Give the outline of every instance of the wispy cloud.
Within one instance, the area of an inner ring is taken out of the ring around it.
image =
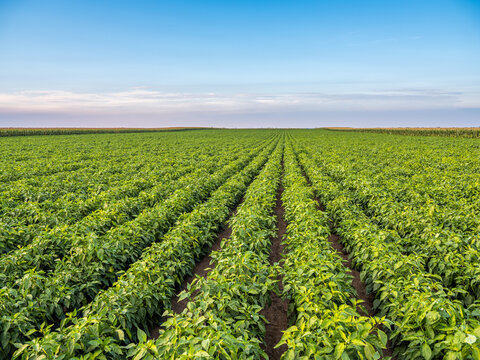
[[[207,112],[224,112],[233,113],[237,112],[306,111],[341,110],[399,110],[422,109],[463,108],[480,106],[480,97],[475,94],[466,95],[461,92],[432,89],[402,89],[348,94],[317,92],[270,94],[240,93],[229,94],[209,93],[174,93],[162,92],[145,88],[132,88],[124,91],[103,93],[86,93],[54,90],[36,91],[25,91],[6,93],[0,93],[0,112],[68,112],[91,113],[109,113],[123,111],[138,113]]]

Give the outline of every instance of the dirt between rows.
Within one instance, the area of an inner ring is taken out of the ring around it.
[[[267,321],[263,349],[267,353],[269,360],[275,360],[280,359],[281,355],[287,350],[287,346],[283,345],[275,349],[275,347],[281,339],[284,331],[288,328],[288,301],[274,292],[271,292],[271,303],[261,311],[261,315],[265,316]],[[280,185],[277,195],[275,213],[277,220],[277,234],[272,240],[271,252],[269,256],[269,261],[271,265],[278,263],[282,266],[282,254],[285,246],[282,243],[283,235],[285,234],[287,225],[284,219],[284,210],[281,198],[284,188]],[[283,292],[283,277],[280,273],[277,278],[280,292]]]
[[[180,292],[187,289],[188,285],[192,283],[195,278],[200,277],[206,278],[209,272],[215,267],[215,263],[211,263],[212,259],[210,255],[214,251],[221,250],[221,242],[231,236],[232,231],[231,227],[227,225],[222,231],[218,234],[216,239],[209,251],[195,266],[192,275],[187,277],[183,283],[181,288],[172,299],[171,304],[171,308],[175,314],[179,314],[183,312],[189,302],[190,298],[186,298],[181,301],[178,300]],[[197,293],[192,293],[194,297]]]
[[[361,280],[360,276],[360,272],[356,270],[352,267],[352,262],[348,254],[345,250],[344,247],[340,241],[340,237],[336,234],[333,233],[329,235],[328,239],[331,245],[339,254],[342,257],[344,266],[349,269],[348,274],[353,277],[352,284],[355,289],[357,294],[357,298],[358,298],[364,302],[362,304],[366,311],[366,313],[360,309],[359,313],[364,316],[374,316],[373,304],[374,296],[371,294],[367,294],[365,284]]]
[[[260,312],[267,320],[266,327],[264,351],[268,354],[270,360],[280,359],[281,355],[286,351],[286,344],[276,349],[274,348],[281,339],[284,330],[288,329],[288,301],[284,300],[277,293],[271,292],[271,303]],[[222,241],[229,238],[232,232],[231,227],[227,225],[218,235],[214,243],[209,251],[195,266],[192,274],[185,279],[181,286],[177,288],[175,295],[171,301],[171,308],[175,314],[179,314],[183,312],[191,298],[186,298],[179,302],[179,294],[191,284],[196,277],[200,276],[206,278],[209,272],[214,268],[215,264],[211,263],[212,259],[210,255],[212,251],[220,250]],[[281,196],[283,192],[283,188],[280,184],[277,194],[276,204],[274,212],[277,219],[277,234],[272,240],[271,252],[269,256],[269,261],[271,265],[277,263],[281,264],[283,248],[282,239],[286,229],[286,223],[284,219],[284,209],[282,203]],[[162,325],[154,326],[150,331],[150,338],[157,338]],[[277,278],[279,282],[279,290],[283,291],[282,275]],[[160,322],[161,325],[167,318],[163,318]],[[236,211],[231,215],[232,216],[236,215]]]
[[[375,312],[373,308],[373,302],[374,298],[373,294],[367,294],[365,283],[360,279],[360,273],[352,267],[352,262],[349,256],[341,242],[341,238],[336,234],[333,233],[329,235],[328,239],[332,247],[339,253],[343,260],[343,264],[349,269],[348,273],[353,277],[352,284],[355,289],[357,294],[357,298],[363,301],[362,305],[368,313],[365,313],[362,309],[358,309],[358,312],[362,315],[371,317],[375,316]],[[388,340],[386,349],[383,349],[383,357],[392,357],[393,353],[392,345],[390,340]],[[380,326],[380,329],[384,331],[383,326]],[[393,360],[397,359],[394,356]]]
[[[196,264],[191,275],[185,278],[181,286],[177,288],[174,296],[171,301],[171,308],[174,313],[178,314],[182,313],[191,299],[190,298],[186,298],[179,302],[179,294],[183,291],[187,289],[188,285],[192,283],[195,278],[199,276],[206,278],[208,274],[215,265],[211,261],[212,259],[210,255],[214,251],[220,250],[222,241],[230,237],[232,232],[232,230],[227,221],[222,231],[218,233],[215,241],[205,256],[198,262]],[[150,329],[150,338],[157,338],[162,325],[161,325],[167,318],[165,317],[160,320],[160,325],[155,326]],[[236,209],[230,216],[229,219],[236,214]],[[197,294],[193,293],[193,297]]]
[[[330,222],[331,235],[327,238],[331,245],[343,259],[343,265],[350,270],[346,273],[352,276],[352,285],[356,292],[357,298],[363,301],[362,305],[366,311],[366,312],[361,309],[357,309],[360,315],[372,317],[376,315],[373,307],[374,295],[367,293],[365,284],[361,279],[360,272],[353,268],[351,259],[348,253],[343,246],[340,236],[335,233],[334,224]],[[383,350],[383,357],[392,357],[393,350],[390,339],[388,340],[386,349]],[[317,208],[324,213],[327,209],[315,194],[314,200],[317,202]],[[310,180],[302,168],[302,173],[307,182],[310,186],[312,185]],[[395,356],[392,360],[396,360]]]
[[[260,312],[267,319],[263,350],[267,353],[269,360],[278,360],[287,348],[285,344],[275,349],[276,344],[280,341],[284,331],[288,328],[288,301],[272,291],[271,296],[271,303]],[[211,252],[220,250],[222,241],[230,237],[232,230],[227,221],[225,228],[218,234],[214,243],[207,253],[195,266],[192,274],[186,278],[181,286],[177,288],[175,296],[171,299],[171,308],[173,312],[179,314],[183,312],[191,298],[187,298],[179,301],[179,294],[188,287],[197,276],[206,278],[215,265],[211,263]],[[352,262],[342,243],[341,238],[335,233],[331,223],[332,231],[328,238],[331,245],[342,257],[344,266],[348,268],[348,272],[352,277],[352,286],[356,289],[357,298],[363,301],[362,305],[366,311],[359,309],[359,314],[371,317],[375,315],[373,305],[374,295],[366,293],[366,286],[361,280],[359,272],[352,267]],[[284,209],[281,197],[284,188],[280,184],[277,194],[275,213],[277,220],[277,234],[272,240],[271,250],[269,261],[271,265],[278,263],[281,267],[284,248],[282,241],[287,225],[284,219]],[[156,325],[150,331],[150,338],[157,338],[162,325]],[[383,357],[392,356],[393,350],[389,339],[387,347],[383,352]],[[277,278],[279,291],[283,292],[283,278],[280,273]],[[315,195],[318,210],[325,211],[325,207]],[[310,179],[302,172],[308,184],[311,185]],[[166,318],[160,320],[161,324],[167,319]],[[235,210],[230,217],[236,214]]]

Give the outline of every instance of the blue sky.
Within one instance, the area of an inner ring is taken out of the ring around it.
[[[314,126],[480,126],[480,1],[278,1],[47,1],[0,1],[0,126]]]

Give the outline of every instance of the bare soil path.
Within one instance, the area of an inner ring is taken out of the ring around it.
[[[288,327],[288,301],[272,291],[271,296],[271,304],[263,309],[261,314],[266,317],[267,322],[266,327],[264,351],[267,353],[269,360],[275,360],[279,359],[286,350],[288,346],[284,345],[275,349],[276,344],[281,340],[283,333]],[[269,256],[269,261],[271,265],[277,263],[282,264],[282,255],[284,248],[282,243],[282,239],[286,231],[287,224],[284,219],[284,210],[281,198],[283,191],[283,186],[280,185],[277,195],[277,200],[275,210],[275,214],[277,218],[277,233],[276,237],[272,239],[272,243],[271,252]],[[280,273],[277,279],[280,292],[283,291],[282,275]]]
[[[181,287],[172,299],[171,304],[171,308],[175,314],[179,314],[183,312],[187,305],[190,298],[186,298],[179,302],[179,295],[182,291],[187,289],[188,285],[192,283],[195,278],[199,276],[205,278],[206,278],[209,272],[214,268],[215,264],[211,263],[212,258],[211,258],[210,254],[214,251],[220,250],[222,241],[230,237],[232,231],[231,227],[227,225],[222,231],[218,234],[216,239],[209,251],[195,266],[192,275],[188,276],[184,281]]]
[[[362,310],[359,311],[361,315],[368,316],[374,316],[373,303],[374,298],[373,294],[367,294],[365,283],[361,280],[359,271],[355,270],[352,266],[352,262],[342,244],[338,235],[334,233],[331,233],[328,238],[331,245],[339,254],[343,260],[343,265],[349,269],[348,274],[353,277],[352,282],[352,286],[356,289],[357,297],[364,302],[362,304],[366,311],[366,313]]]
[[[186,298],[179,302],[179,294],[183,291],[187,289],[188,285],[192,283],[194,279],[198,276],[206,278],[208,274],[215,265],[211,263],[211,256],[212,251],[216,251],[221,249],[221,244],[223,240],[228,239],[231,235],[232,230],[227,221],[223,229],[218,233],[215,241],[205,256],[198,262],[196,264],[191,275],[186,277],[181,286],[177,288],[174,296],[171,301],[171,308],[174,313],[179,314],[183,312],[191,298]],[[158,324],[150,329],[150,338],[157,338],[162,325],[161,325],[167,318],[162,318]],[[228,217],[230,218],[236,214],[236,210]]]

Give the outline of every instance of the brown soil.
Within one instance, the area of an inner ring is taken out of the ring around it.
[[[361,280],[359,272],[352,267],[352,262],[349,256],[341,242],[340,237],[336,234],[333,233],[329,235],[328,239],[332,247],[339,253],[343,260],[343,264],[349,269],[348,275],[349,274],[353,277],[352,284],[355,289],[357,294],[357,298],[363,301],[361,305],[365,308],[366,312],[361,309],[357,309],[359,313],[364,316],[369,316],[371,317],[375,315],[375,312],[373,308],[373,302],[374,298],[373,294],[367,294],[366,289],[365,283]],[[392,357],[393,353],[393,349],[390,340],[388,340],[386,349],[383,350],[383,357]],[[384,330],[382,326],[380,326],[380,330]],[[393,358],[394,360],[397,358]]]
[[[341,241],[340,237],[336,234],[332,232],[329,236],[328,239],[331,245],[339,254],[343,260],[343,264],[349,269],[348,274],[352,275],[352,285],[355,289],[357,294],[357,298],[363,301],[362,306],[365,308],[366,312],[358,308],[360,315],[373,317],[375,314],[373,307],[373,302],[374,298],[373,294],[367,294],[365,283],[361,280],[359,272],[352,267],[352,262]],[[390,339],[387,343],[387,348],[383,350],[383,357],[392,357],[393,351]],[[314,198],[318,205],[318,210],[325,211],[325,206],[320,201],[316,195]],[[302,173],[310,186],[311,182],[303,169],[302,168]],[[332,231],[334,227],[332,222],[329,223]],[[396,360],[395,356],[392,360]]]
[[[171,301],[171,308],[174,313],[179,314],[183,312],[187,305],[190,298],[183,299],[182,301],[178,301],[181,292],[187,289],[188,285],[192,283],[194,279],[198,276],[206,278],[210,270],[214,268],[214,264],[211,264],[211,252],[216,251],[221,249],[221,244],[222,240],[229,238],[232,231],[231,227],[227,225],[218,235],[214,243],[208,252],[195,266],[192,275],[185,278],[183,283],[177,290]],[[161,325],[157,325],[150,329],[150,337],[154,339],[158,337]],[[164,322],[167,318],[161,318],[160,324]]]
[[[315,194],[314,197],[314,201],[315,199],[317,209],[323,212],[326,210],[324,205],[323,204]],[[311,182],[304,169],[302,167],[301,169],[302,174],[310,187],[311,186],[312,186]]]
[[[367,294],[366,289],[365,283],[361,280],[359,272],[352,267],[352,262],[349,256],[341,242],[340,237],[336,234],[333,233],[329,235],[328,239],[332,247],[339,253],[343,260],[343,264],[349,269],[348,273],[353,277],[352,282],[352,286],[356,289],[357,298],[363,301],[361,305],[365,308],[366,312],[361,309],[357,309],[359,313],[364,316],[369,316],[371,317],[375,315],[375,312],[373,308],[373,302],[374,298],[373,294]],[[386,349],[383,350],[383,357],[392,357],[393,353],[393,349],[390,340],[388,340]],[[384,330],[382,326],[380,326],[380,330]],[[394,360],[397,358],[393,358]]]
[[[216,239],[214,243],[209,251],[195,266],[192,275],[187,277],[182,285],[180,289],[171,300],[171,308],[174,313],[178,314],[182,313],[188,304],[189,298],[186,298],[181,301],[178,301],[179,296],[180,292],[187,289],[187,286],[193,282],[193,280],[199,276],[206,278],[209,272],[214,268],[215,264],[211,263],[212,259],[210,255],[212,251],[216,251],[221,249],[221,244],[222,240],[230,237],[232,230],[229,225],[218,234]]]
[[[358,298],[363,301],[363,305],[368,313],[366,313],[362,310],[359,311],[359,313],[365,316],[374,316],[373,306],[373,302],[374,298],[372,294],[368,295],[366,291],[366,285],[361,281],[360,274],[357,270],[353,269],[352,266],[351,260],[348,255],[340,241],[340,237],[335,234],[330,234],[328,238],[331,245],[339,254],[342,257],[344,266],[348,267],[349,271],[348,273],[353,277],[352,284],[356,291]]]
[[[284,345],[278,348],[274,348],[282,338],[283,333],[288,327],[288,301],[282,298],[273,291],[271,294],[271,304],[263,309],[261,313],[266,319],[265,345],[263,348],[270,360],[275,360],[279,359],[286,350],[288,346]],[[282,264],[282,254],[284,247],[281,242],[286,230],[286,223],[284,219],[284,210],[281,198],[283,188],[281,185],[277,194],[277,200],[275,209],[275,213],[277,218],[277,236],[272,239],[272,243],[271,252],[269,256],[269,261],[272,266],[275,263]],[[277,278],[278,282],[279,290],[283,292],[283,285],[281,273]]]

